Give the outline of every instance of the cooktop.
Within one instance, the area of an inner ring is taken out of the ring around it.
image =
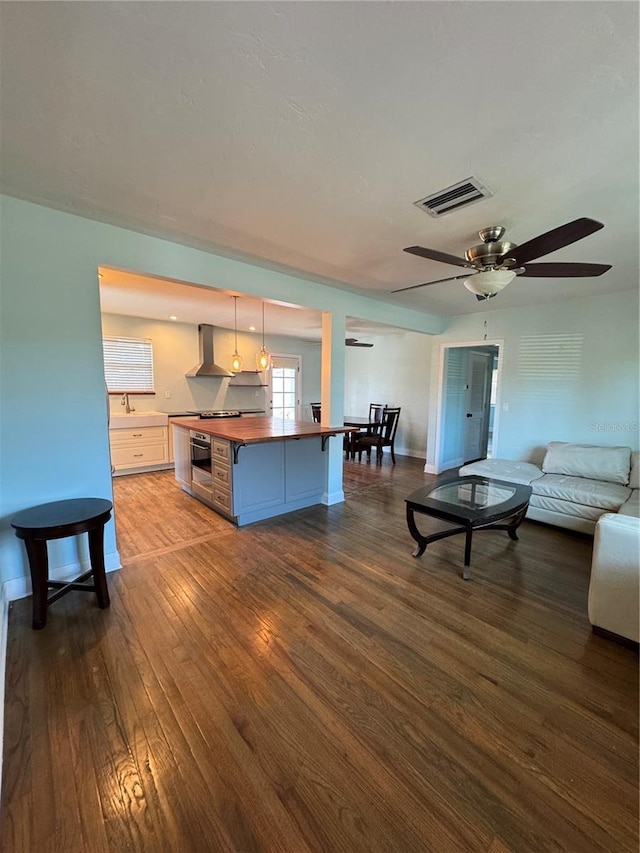
[[[218,411],[201,411],[196,413],[201,419],[222,418],[240,417],[241,415],[240,411],[234,410],[220,410]]]

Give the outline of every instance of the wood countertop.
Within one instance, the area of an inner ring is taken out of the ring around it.
[[[316,423],[301,421],[293,421],[271,418],[232,418],[204,419],[192,418],[173,422],[173,428],[197,431],[213,437],[243,444],[258,443],[303,438],[330,436],[355,431],[352,427],[324,427]]]

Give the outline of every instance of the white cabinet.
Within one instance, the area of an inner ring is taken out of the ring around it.
[[[134,472],[138,470],[148,470],[165,467],[168,462],[168,439],[166,426],[154,426],[124,429],[113,429],[109,431],[111,458],[113,469],[115,475]]]
[[[212,441],[212,464],[213,498],[214,507],[222,514],[233,517],[233,479],[231,461],[231,443],[226,440],[215,438]]]
[[[171,425],[172,437],[172,446],[175,464],[175,474],[176,480],[184,486],[190,487],[191,483],[190,435],[188,430]]]
[[[196,413],[187,415],[169,418],[168,441],[168,460],[171,464],[175,461],[174,438],[174,432],[172,428],[172,423],[179,422],[182,420],[192,420],[197,417]]]

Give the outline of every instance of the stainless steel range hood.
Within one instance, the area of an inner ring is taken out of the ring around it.
[[[214,326],[207,324],[199,324],[198,327],[200,361],[196,366],[186,373],[186,377],[232,377],[236,374],[214,363],[214,357],[213,338]]]

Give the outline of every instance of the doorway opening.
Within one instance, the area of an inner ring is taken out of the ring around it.
[[[483,341],[476,343],[469,343],[443,346],[437,426],[436,465],[438,472],[457,467],[477,460],[496,456],[497,451],[499,399],[501,368],[502,341]]]

